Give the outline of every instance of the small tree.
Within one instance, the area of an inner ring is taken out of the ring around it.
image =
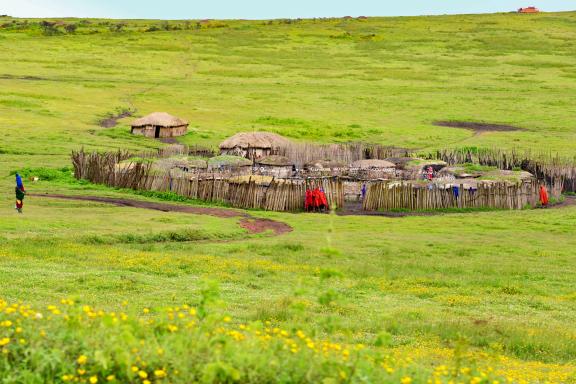
[[[118,33],[123,32],[125,25],[126,24],[120,23],[116,23],[118,24],[114,24],[110,25],[109,30],[112,32]]]
[[[44,35],[49,36],[54,35],[59,33],[59,31],[55,23],[47,21],[41,21],[40,23],[40,27]]]
[[[75,33],[77,29],[77,25],[75,24],[67,24],[64,28],[68,34],[73,34]]]

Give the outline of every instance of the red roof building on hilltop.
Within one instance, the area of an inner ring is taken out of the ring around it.
[[[519,8],[518,10],[518,13],[539,13],[540,11],[539,9],[533,6],[529,7],[523,8]]]

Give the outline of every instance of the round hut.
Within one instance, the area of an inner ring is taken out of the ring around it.
[[[290,142],[289,140],[277,134],[266,132],[243,132],[230,137],[220,144],[220,151],[222,155],[230,155],[239,156],[254,160],[262,158],[266,156],[277,154],[280,148],[288,146]]]
[[[131,127],[131,134],[140,135],[153,138],[167,138],[185,135],[187,132],[188,122],[184,120],[164,112],[155,112],[132,122]]]
[[[208,159],[208,171],[214,172],[221,171],[232,171],[236,173],[243,174],[243,173],[247,174],[251,173],[252,161],[249,160],[243,157],[230,155],[221,155]]]
[[[304,165],[304,169],[307,176],[342,176],[348,173],[348,166],[344,163],[339,161],[326,159],[327,160],[320,160],[312,161]]]
[[[353,162],[350,166],[350,175],[365,179],[379,179],[384,178],[386,179],[394,177],[396,172],[396,165],[393,163],[385,160],[377,159],[364,159]]]
[[[262,158],[255,161],[256,168],[258,173],[262,175],[272,176],[280,178],[287,178],[293,175],[294,171],[294,163],[286,157],[277,155],[271,155]]]

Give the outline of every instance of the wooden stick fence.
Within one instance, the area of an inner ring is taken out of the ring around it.
[[[236,178],[185,176],[174,177],[169,171],[161,174],[152,173],[150,163],[120,163],[131,156],[127,152],[107,153],[85,153],[81,151],[72,153],[75,177],[114,187],[166,192],[170,192],[193,199],[214,202],[226,203],[239,208],[255,208],[278,211],[298,211],[303,209],[306,190],[319,188],[324,191],[331,209],[344,207],[344,190],[343,179],[332,177],[300,179],[273,179],[268,183],[259,182],[257,177],[250,177],[247,182]],[[429,187],[408,182],[388,181],[370,183],[363,204],[364,210],[391,210],[395,209],[426,210],[449,208],[463,208],[486,207],[506,209],[521,209],[528,205],[535,206],[538,201],[539,184],[535,179],[529,182],[517,183],[502,182],[480,183],[475,190],[459,185],[457,196],[452,187],[436,186]],[[563,187],[560,183],[552,190],[557,192]]]
[[[363,204],[363,209],[369,211],[376,211],[381,210],[386,211],[404,209],[415,211],[424,210],[434,210],[450,208],[487,208],[510,209],[522,209],[528,206],[535,207],[539,199],[539,183],[535,180],[528,182],[513,184],[505,182],[487,183],[479,183],[475,189],[467,188],[463,185],[456,186],[457,190],[452,186],[430,186],[415,185],[411,183],[388,182],[388,181],[373,183],[369,185]]]
[[[531,173],[541,180],[545,180],[553,189],[553,193],[557,196],[562,192],[576,192],[576,157],[563,157],[557,154],[535,153],[529,151],[507,150],[484,148],[455,148],[437,151],[433,153],[423,154],[424,157],[446,161],[449,165],[468,163],[498,167],[499,169],[510,170],[517,168],[522,169]]]
[[[205,178],[180,176],[174,178],[169,171],[162,174],[152,173],[150,163],[136,163],[120,164],[123,160],[132,157],[127,153],[93,153],[87,154],[82,151],[72,153],[76,179],[86,179],[94,183],[104,184],[111,187],[166,192],[171,192],[188,198],[214,202],[226,203],[239,208],[255,208],[278,211],[298,211],[304,209],[305,192],[307,188],[321,188],[325,191],[329,205],[335,207],[342,207],[344,200],[344,191],[341,181],[333,178],[324,178],[304,180],[274,179],[269,183],[263,183],[251,178],[247,182],[236,179],[218,178],[214,176]]]

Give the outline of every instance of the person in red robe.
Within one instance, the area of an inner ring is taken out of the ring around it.
[[[547,207],[549,203],[549,199],[547,190],[545,186],[545,185],[542,184],[540,187],[540,192],[539,194],[540,198],[540,202],[543,207]]]
[[[305,196],[305,210],[307,211],[311,211],[309,210],[313,209],[313,195],[311,190],[310,189],[306,189]]]

